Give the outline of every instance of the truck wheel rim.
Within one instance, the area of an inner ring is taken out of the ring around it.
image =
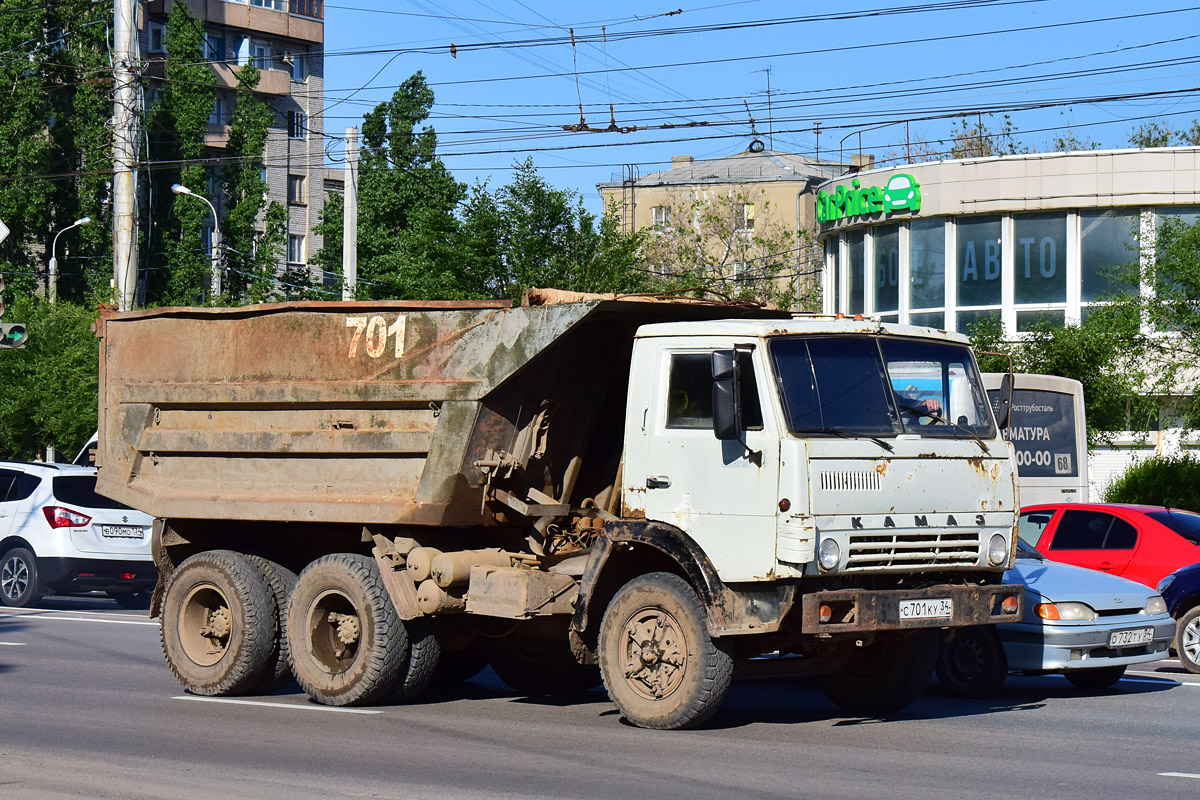
[[[984,654],[978,641],[970,635],[959,635],[949,647],[947,660],[949,668],[949,675],[953,680],[961,685],[969,684],[978,678],[984,667]]]
[[[6,560],[0,574],[0,589],[8,599],[15,600],[23,595],[28,587],[29,579],[29,569],[23,559],[14,556]]]
[[[216,585],[209,583],[201,583],[190,589],[180,606],[178,629],[180,642],[187,657],[201,667],[210,667],[218,663],[225,655],[228,649],[233,628],[233,618],[229,601]]]
[[[638,610],[629,616],[623,627],[623,642],[621,652],[624,677],[630,688],[641,697],[653,701],[665,700],[681,686],[687,671],[688,660],[686,643],[682,627],[673,615],[661,608],[650,607]]]
[[[1193,663],[1200,663],[1200,617],[1192,620],[1185,626],[1182,639],[1182,648],[1189,660]]]
[[[306,630],[308,634],[308,649],[316,663],[322,670],[334,676],[349,671],[359,655],[362,631],[361,618],[349,597],[337,590],[329,589],[318,595],[309,606],[306,618]]]

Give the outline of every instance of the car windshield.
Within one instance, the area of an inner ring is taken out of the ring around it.
[[[770,350],[790,430],[795,434],[822,433],[837,435],[893,436],[905,432],[930,436],[962,438],[995,436],[991,413],[968,347],[920,340],[840,337],[791,337],[772,340]]]
[[[92,475],[69,475],[67,476],[54,476],[53,481],[53,492],[57,501],[71,506],[98,509],[126,509],[130,507],[96,493],[95,489],[97,478]]]
[[[1162,511],[1147,512],[1147,516],[1165,526],[1193,544],[1200,545],[1200,514],[1181,510],[1166,510]]]

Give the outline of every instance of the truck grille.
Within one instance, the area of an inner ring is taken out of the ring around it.
[[[824,491],[879,491],[881,487],[880,473],[873,471],[866,472],[852,471],[821,471],[820,476],[820,488]]]
[[[919,566],[971,566],[978,562],[980,543],[979,533],[971,531],[921,532],[872,533],[850,536],[849,555],[846,571],[887,569],[888,568],[909,569]]]

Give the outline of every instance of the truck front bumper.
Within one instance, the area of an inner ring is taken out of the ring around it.
[[[1017,621],[1021,617],[1024,587],[1011,585],[958,585],[946,584],[917,589],[816,591],[802,596],[802,632],[806,634],[825,634],[974,626]],[[939,601],[950,600],[948,612],[944,603],[918,604],[917,616],[911,616],[912,608],[902,614],[902,606],[911,607],[910,601]],[[1006,610],[1002,604],[1009,597],[1015,597],[1017,605]],[[937,616],[928,615],[930,606],[936,606]]]

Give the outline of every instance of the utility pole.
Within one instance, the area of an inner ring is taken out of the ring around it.
[[[357,191],[358,169],[358,138],[359,132],[357,127],[347,127],[345,133],[344,204],[343,244],[343,279],[342,300],[352,300],[356,297],[357,275]]]
[[[115,90],[113,124],[114,135],[113,154],[114,185],[113,202],[114,287],[119,310],[129,310],[133,304],[138,272],[136,233],[136,180],[135,167],[139,137],[139,115],[137,86],[136,19],[140,0],[114,0],[114,44],[113,65]]]

